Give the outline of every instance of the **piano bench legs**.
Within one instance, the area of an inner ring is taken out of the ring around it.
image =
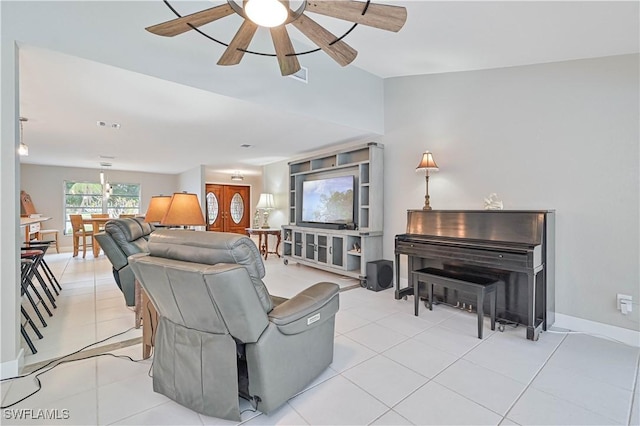
[[[413,280],[414,284],[414,305],[415,315],[418,316],[419,312],[419,301],[420,297],[419,286],[420,282],[426,283],[428,289],[429,309],[433,310],[433,289],[434,285],[442,286],[445,290],[451,289],[475,294],[478,319],[478,338],[483,339],[484,300],[486,295],[490,297],[490,306],[491,330],[495,330],[497,291],[497,286],[501,281],[490,278],[473,275],[469,273],[438,269],[436,268],[424,268],[412,272],[417,278]]]

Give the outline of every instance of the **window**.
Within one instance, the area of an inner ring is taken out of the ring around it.
[[[69,234],[72,232],[69,214],[82,214],[88,217],[93,213],[108,213],[110,217],[117,218],[121,214],[138,214],[140,210],[140,184],[116,183],[111,184],[111,193],[107,196],[103,196],[103,186],[98,182],[85,182],[65,181],[65,190],[64,194],[65,200],[65,234]]]

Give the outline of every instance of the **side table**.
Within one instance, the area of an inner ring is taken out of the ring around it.
[[[257,235],[259,239],[258,248],[266,261],[268,254],[274,254],[281,257],[278,251],[281,240],[281,232],[279,229],[265,228],[267,229],[257,228],[246,228],[246,232],[248,236]],[[274,251],[269,251],[268,240],[268,235],[275,235],[277,238],[276,246]]]

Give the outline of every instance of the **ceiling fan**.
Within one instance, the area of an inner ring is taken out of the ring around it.
[[[389,31],[398,32],[406,22],[407,14],[405,7],[369,3],[371,1],[340,0],[336,1],[322,0],[302,1],[298,9],[292,10],[289,0],[243,0],[241,5],[234,0],[227,0],[227,3],[149,27],[145,29],[153,34],[170,37],[175,36],[236,13],[245,19],[217,63],[219,65],[238,65],[246,52],[253,53],[247,50],[259,26],[269,27],[282,76],[293,74],[300,70],[300,64],[285,25],[290,24],[294,26],[341,66],[346,66],[355,59],[358,52],[341,39],[352,30],[347,31],[342,37],[337,37],[305,14],[309,12],[336,18],[354,23],[352,29],[359,24]]]

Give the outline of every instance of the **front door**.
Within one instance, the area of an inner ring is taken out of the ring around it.
[[[250,211],[249,207],[250,195],[250,187],[246,186],[210,184],[206,184],[207,218],[207,231],[230,232],[242,234],[246,234],[245,229],[250,227]]]

